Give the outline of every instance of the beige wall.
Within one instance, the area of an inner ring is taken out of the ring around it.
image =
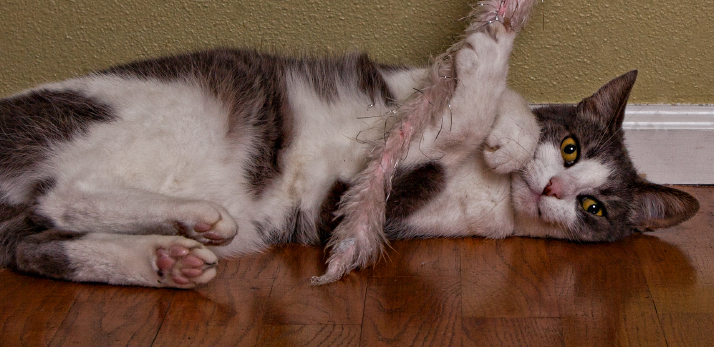
[[[240,0],[230,1],[184,0],[180,1],[138,0],[109,1],[105,0],[0,0],[0,95],[7,95],[43,82],[67,78],[134,59],[217,46],[252,47],[274,52],[293,53],[320,53],[362,49],[379,61],[395,63],[422,64],[448,46],[464,25],[459,19],[469,12],[468,1],[384,0],[337,1],[333,0]],[[664,1],[650,0],[545,0],[538,8],[531,23],[519,37],[512,62],[511,85],[534,102],[573,102],[590,93],[607,80],[631,69],[640,69],[640,77],[633,94],[633,101],[643,103],[714,103],[714,21],[710,20],[713,0]]]

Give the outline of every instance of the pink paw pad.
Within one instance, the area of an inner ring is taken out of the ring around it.
[[[194,207],[186,214],[190,214],[186,219],[180,219],[173,222],[174,226],[177,230],[179,234],[207,245],[220,245],[228,243],[234,238],[237,232],[237,225],[227,212],[220,212],[218,209],[206,204],[201,204],[197,205],[191,205],[188,207]],[[201,211],[202,208],[209,211]],[[195,216],[190,216],[192,212]]]
[[[212,229],[214,229],[214,225],[206,223],[198,223],[193,227],[194,231],[201,234],[205,238],[211,241],[219,244],[226,241],[226,237],[221,235],[216,231]]]
[[[194,279],[203,275],[205,270],[215,267],[215,263],[207,263],[202,259],[192,254],[189,248],[177,245],[173,245],[169,249],[161,248],[156,250],[157,257],[156,264],[158,268],[158,273],[161,278],[169,279],[179,285],[186,285],[192,283]]]

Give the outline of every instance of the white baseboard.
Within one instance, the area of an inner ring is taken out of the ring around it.
[[[714,105],[628,105],[623,126],[627,146],[634,163],[640,173],[644,174],[648,180],[663,184],[714,184]]]

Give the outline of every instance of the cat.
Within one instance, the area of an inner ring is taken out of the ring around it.
[[[210,281],[216,274],[217,259],[264,250],[271,245],[293,242],[316,245],[328,240],[341,219],[335,215],[341,197],[365,165],[370,152],[392,124],[394,109],[423,86],[427,69],[377,64],[361,53],[337,58],[290,58],[243,50],[219,49],[131,63],[62,82],[47,84],[0,100],[0,260],[2,266],[23,273],[71,281],[162,287],[189,288]],[[399,163],[386,204],[385,237],[390,239],[479,236],[490,238],[517,236],[566,239],[581,242],[614,241],[634,233],[673,226],[691,217],[699,208],[697,200],[685,192],[651,183],[637,174],[624,146],[622,128],[625,106],[638,72],[632,71],[612,80],[578,104],[531,108],[524,98],[506,87],[509,57],[515,35],[498,22],[468,36],[455,57],[457,86],[447,109],[410,145],[408,155]]]

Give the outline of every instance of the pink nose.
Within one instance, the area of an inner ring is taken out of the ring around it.
[[[546,186],[542,193],[542,195],[553,197],[560,199],[562,198],[562,185],[560,181],[557,177],[553,177]]]

